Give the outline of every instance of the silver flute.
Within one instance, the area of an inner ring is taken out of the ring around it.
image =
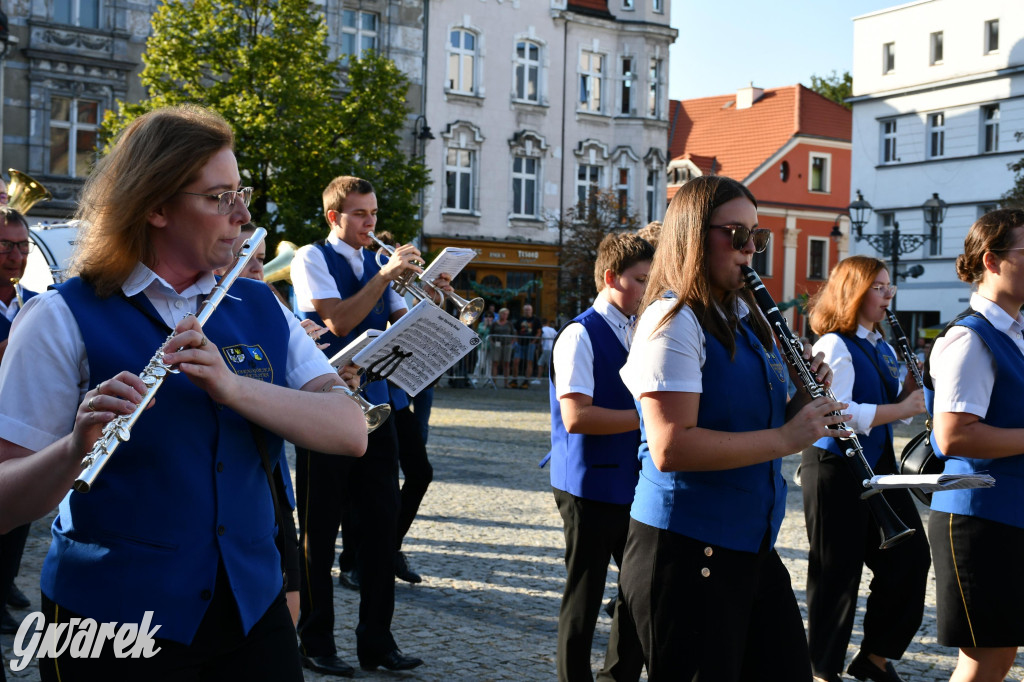
[[[153,398],[168,374],[176,374],[181,371],[175,366],[168,365],[163,361],[164,345],[177,334],[172,332],[155,353],[139,376],[147,388],[140,404],[129,415],[119,415],[105,425],[101,434],[89,454],[84,457],[81,463],[83,471],[73,484],[73,489],[84,494],[91,490],[96,478],[120,443],[129,441],[132,428]],[[232,267],[221,279],[203,303],[196,317],[201,326],[205,324],[226,295],[228,290],[241,274],[268,232],[263,228],[257,227],[253,234],[243,244]]]

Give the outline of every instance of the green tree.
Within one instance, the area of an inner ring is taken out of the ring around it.
[[[398,158],[398,133],[404,121],[407,81],[389,60],[373,56],[354,61],[349,68],[350,91],[343,100],[338,98],[341,63],[329,58],[326,26],[321,13],[306,0],[166,0],[154,13],[140,78],[150,97],[136,104],[120,103],[116,111],[108,111],[103,124],[103,140],[107,142],[134,118],[157,107],[193,102],[220,112],[234,129],[236,154],[244,183],[255,188],[251,211],[254,221],[272,232],[283,227],[284,237],[301,244],[324,236],[321,192],[335,175],[378,171],[366,176],[378,186],[380,203],[390,211],[394,192],[403,216],[412,216],[416,210],[406,210],[407,195],[415,196],[427,176],[423,166]],[[361,97],[374,100],[378,107],[357,119],[352,113]],[[403,236],[412,230],[390,226]],[[392,178],[411,179],[407,187]],[[370,93],[360,88],[380,88]]]
[[[1001,205],[1005,208],[1009,208],[1024,209],[1024,157],[1016,162],[1008,164],[1008,168],[1014,172],[1014,186],[1001,197]],[[1018,131],[1014,133],[1015,137],[1018,142],[1024,139],[1024,131]]]
[[[852,75],[847,71],[840,76],[834,69],[829,75],[822,77],[815,75],[810,76],[811,84],[810,89],[828,99],[841,105],[847,109],[852,109],[852,105],[844,101],[852,95]]]
[[[565,211],[561,219],[553,221],[561,235],[558,312],[560,316],[575,316],[590,306],[597,293],[594,272],[600,242],[608,233],[634,231],[642,226],[639,216],[629,211],[627,206],[623,206],[614,191],[598,190],[591,193],[589,202],[576,204]]]

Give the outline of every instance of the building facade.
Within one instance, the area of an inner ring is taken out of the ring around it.
[[[479,254],[455,284],[461,293],[485,296],[492,303],[508,305],[514,317],[523,304],[531,303],[539,316],[555,319],[558,299],[558,217],[594,189],[613,190],[641,221],[661,218],[664,211],[667,120],[668,50],[677,33],[670,25],[667,0],[486,0],[469,4],[455,0],[431,2],[427,29],[426,117],[434,138],[422,140],[421,152],[433,176],[422,203],[424,246],[431,251],[450,246],[474,247]]]
[[[793,330],[807,332],[805,318],[796,302],[816,292],[841,254],[829,236],[840,212],[844,212],[849,192],[851,112],[801,85],[764,89],[751,85],[728,95],[671,102],[668,192],[669,199],[690,179],[704,175],[724,175],[743,182],[757,198],[759,225],[771,229],[773,236],[765,253],[755,254],[753,264],[774,299],[782,305]]]
[[[915,235],[924,244],[899,255],[901,274],[920,265],[924,274],[900,279],[897,304],[907,332],[916,336],[920,328],[945,322],[967,307],[970,289],[956,278],[954,264],[969,227],[978,216],[996,207],[1002,195],[1013,185],[1013,175],[1006,165],[1024,156],[1024,4],[1013,0],[979,0],[969,3],[952,0],[922,0],[854,18],[853,139],[851,190],[860,190],[873,209],[863,234],[883,234],[897,226],[901,235]],[[944,221],[938,226],[927,225],[921,206],[936,194],[949,206]],[[865,241],[849,240],[850,251],[891,259],[891,251],[877,252]]]

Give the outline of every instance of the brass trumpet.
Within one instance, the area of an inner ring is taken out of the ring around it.
[[[484,307],[484,302],[482,298],[478,297],[468,301],[453,292],[447,293],[439,290],[442,296],[442,304],[446,298],[454,305],[458,312],[457,318],[466,326],[472,326],[481,315]],[[410,271],[393,281],[392,285],[396,292],[402,295],[409,293],[418,301],[429,300],[434,303],[433,297],[414,281],[420,274]],[[368,236],[379,246],[376,257],[378,266],[383,268],[387,261],[394,253],[395,249],[377,238],[375,234],[371,232]]]
[[[371,433],[384,423],[390,414],[391,410],[390,405],[385,403],[377,405],[370,403],[360,392],[351,390],[348,386],[340,385],[331,386],[331,391],[338,391],[343,393],[356,402],[363,414],[366,422],[367,434]]]

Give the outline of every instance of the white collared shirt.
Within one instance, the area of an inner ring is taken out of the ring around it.
[[[689,306],[685,306],[665,325],[655,331],[661,321],[676,302],[676,298],[662,298],[653,303],[644,311],[638,323],[626,365],[620,371],[620,376],[634,398],[639,399],[642,394],[661,391],[703,393],[702,369],[706,359],[706,337],[703,329]],[[752,313],[746,303],[737,296],[735,312],[740,320]]]
[[[0,299],[0,314],[9,321],[13,321],[20,309],[19,308],[16,296],[12,297],[11,304],[6,304]]]
[[[555,373],[555,381],[556,395],[561,398],[570,393],[579,393],[593,398],[595,387],[593,367],[594,363],[594,354],[592,342],[583,324],[571,324],[563,331],[555,344],[552,361]],[[631,335],[630,319],[606,300],[603,296],[599,295],[593,302],[593,308],[610,327],[624,348],[628,349]]]
[[[978,335],[965,327],[956,326],[935,342],[930,358],[929,368],[935,390],[933,411],[969,413],[984,419],[987,413],[995,380],[996,363],[990,350]],[[1024,318],[1020,314],[1014,319],[996,304],[975,292],[970,299],[970,307],[982,314],[999,331],[1007,335],[1024,354]]]
[[[823,353],[825,361],[833,371],[831,389],[837,401],[850,404],[845,412],[853,416],[848,424],[855,432],[865,435],[870,434],[877,409],[877,404],[853,402],[852,397],[855,375],[851,353],[844,339],[837,334],[831,333],[823,336],[815,343],[812,350],[812,354]],[[855,335],[873,346],[880,340],[885,341],[882,335],[859,324]],[[896,351],[886,342],[894,356]],[[905,419],[902,423],[910,423],[911,419]]]
[[[323,253],[315,245],[311,244],[302,247],[297,251],[291,266],[291,277],[298,309],[303,312],[315,312],[312,300],[342,298],[336,282],[329,272]],[[350,246],[339,238],[331,231],[326,240],[327,244],[349,264],[356,278],[361,279],[364,273],[363,249]],[[396,311],[408,308],[403,298],[389,286],[385,294],[391,311]]]
[[[0,370],[0,437],[36,452],[71,432],[76,411],[89,387],[89,368],[85,345],[77,322],[63,297],[51,289],[26,301],[24,313],[18,316],[13,325],[9,345]],[[203,274],[198,281],[179,294],[165,281],[144,265],[139,263],[121,287],[127,297],[142,292],[151,303],[164,323],[173,328],[187,312],[197,313],[200,297],[210,293],[216,284],[212,273]],[[324,355],[301,327],[297,318],[285,306],[279,306],[289,325],[286,386],[298,389],[314,378],[334,372]],[[124,367],[137,375],[144,367]]]

